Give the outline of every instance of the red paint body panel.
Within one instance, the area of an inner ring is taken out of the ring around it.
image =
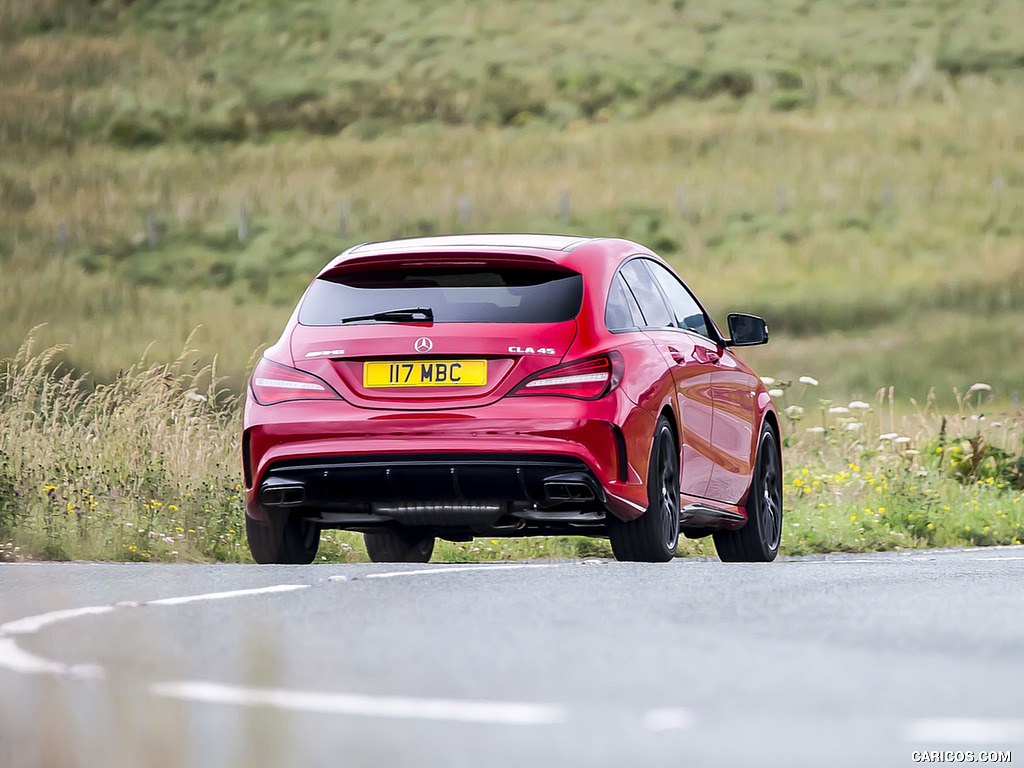
[[[591,467],[609,493],[611,509],[623,519],[634,519],[646,508],[647,453],[655,418],[636,408],[619,391],[597,402],[552,397],[508,398],[488,408],[377,415],[343,402],[316,403],[315,418],[311,418],[309,403],[297,401],[262,407],[248,397],[244,415],[252,459],[253,486],[247,489],[247,510],[250,516],[263,520],[255,492],[271,463],[284,459],[342,455],[356,452],[363,457],[411,452],[434,456],[471,452],[483,454],[546,453],[577,457]],[[620,423],[625,433],[630,462],[624,482],[618,479],[616,449],[611,426]],[[529,408],[529,418],[523,418],[523,408]]]
[[[578,461],[600,486],[606,511],[624,520],[636,519],[647,508],[647,477],[655,424],[660,413],[668,416],[680,447],[682,502],[713,502],[717,507],[743,516],[761,425],[774,406],[757,376],[728,349],[714,326],[709,339],[682,328],[641,328],[611,331],[604,323],[609,292],[621,264],[638,255],[665,264],[649,250],[630,241],[539,235],[483,235],[415,239],[357,246],[331,261],[317,277],[335,276],[367,269],[416,269],[426,265],[498,265],[569,270],[583,275],[581,309],[575,319],[553,323],[441,323],[413,322],[320,326],[301,325],[297,308],[278,342],[264,353],[267,359],[314,376],[339,394],[338,400],[295,400],[262,406],[249,390],[243,415],[248,460],[247,515],[265,521],[268,513],[260,504],[260,488],[274,466],[312,460],[385,460],[391,456],[438,458],[470,455],[483,463],[490,457],[540,455]],[[441,386],[399,390],[365,388],[360,371],[367,360],[486,359],[487,384],[469,387]],[[526,379],[559,364],[612,353],[621,357],[621,377],[610,393],[593,400],[543,394],[513,395]],[[428,352],[417,351],[416,342],[426,337],[431,344]],[[721,527],[737,528],[736,514]]]
[[[449,326],[426,324],[401,324],[319,327],[298,326],[292,335],[291,350],[295,367],[313,374],[326,381],[350,403],[371,408],[433,409],[492,403],[504,396],[523,378],[561,361],[576,335],[576,321],[551,325],[521,324],[512,332],[508,326],[481,323],[460,324],[454,333]],[[436,359],[459,358],[484,358],[488,360],[488,384],[482,387],[438,387],[408,391],[368,390],[362,383],[362,365],[367,359]],[[553,354],[512,354],[510,348],[523,348],[523,338],[529,339],[531,347],[554,350]],[[431,338],[432,348],[427,354],[417,353],[414,346],[419,338]],[[344,355],[323,356],[320,352],[344,350]]]

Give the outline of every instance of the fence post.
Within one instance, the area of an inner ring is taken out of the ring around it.
[[[347,238],[349,233],[349,223],[351,211],[351,201],[345,198],[339,205],[338,210],[338,226],[339,236],[343,239]]]
[[[680,219],[686,219],[688,211],[687,210],[687,205],[686,190],[684,186],[677,186],[676,191],[676,199],[678,215]]]
[[[237,228],[238,232],[238,238],[240,242],[244,242],[247,237],[247,223],[245,206],[243,202],[239,207]]]
[[[560,194],[559,209],[559,213],[560,219],[564,222],[568,222],[570,217],[571,210],[570,189],[563,189]]]

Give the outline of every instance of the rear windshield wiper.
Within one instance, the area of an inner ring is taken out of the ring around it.
[[[366,315],[353,316],[342,318],[341,323],[346,323],[364,321],[387,322],[433,322],[433,312],[431,308],[408,308],[406,309],[397,309]]]

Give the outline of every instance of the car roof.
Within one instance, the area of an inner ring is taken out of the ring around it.
[[[364,243],[349,249],[347,253],[353,255],[369,255],[399,253],[418,253],[436,251],[449,251],[453,249],[472,249],[476,250],[503,249],[549,250],[558,251],[569,250],[595,238],[553,234],[461,234],[440,236],[409,238],[386,241]]]
[[[436,259],[442,262],[446,257],[466,257],[474,255],[491,255],[499,257],[524,258],[554,263],[575,270],[591,272],[595,269],[600,273],[626,256],[634,254],[653,255],[648,249],[634,242],[612,238],[599,238],[552,234],[464,234],[402,239],[364,243],[353,247],[340,254],[321,270],[320,276],[340,270],[360,267],[360,262],[390,264],[412,256],[418,264]]]

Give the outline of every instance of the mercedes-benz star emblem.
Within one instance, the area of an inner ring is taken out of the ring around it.
[[[422,353],[429,352],[433,346],[432,341],[426,337],[420,337],[415,341],[414,347],[416,351]]]

